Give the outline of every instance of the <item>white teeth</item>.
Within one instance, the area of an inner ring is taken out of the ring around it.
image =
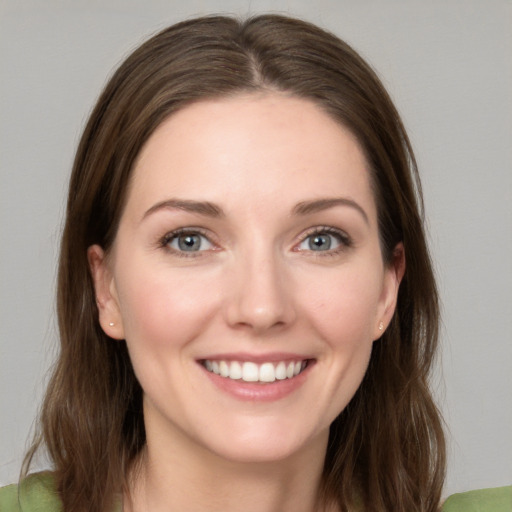
[[[228,377],[230,374],[230,369],[226,361],[220,361],[219,364],[220,375],[223,377]]]
[[[230,365],[230,373],[229,377],[232,379],[237,380],[242,379],[243,374],[242,369],[242,367],[240,363],[236,361],[232,361]]]
[[[290,379],[298,375],[308,366],[306,360],[285,362],[281,361],[277,363],[266,362],[259,365],[253,362],[244,362],[220,360],[204,360],[202,365],[209,371],[225,378],[229,378],[233,380],[242,380],[246,382],[255,382],[270,383],[279,380]]]
[[[292,378],[294,375],[294,366],[295,366],[293,362],[290,362],[287,367],[286,372],[287,378]]]
[[[249,382],[256,382],[259,380],[259,376],[258,365],[254,363],[250,362],[244,362],[242,368],[242,380]]]
[[[275,372],[275,378],[278,380],[283,380],[287,378],[286,371],[286,366],[284,362],[280,362],[276,367]]]
[[[274,367],[272,363],[265,363],[260,366],[259,373],[259,380],[262,382],[274,382],[275,380],[275,371]]]

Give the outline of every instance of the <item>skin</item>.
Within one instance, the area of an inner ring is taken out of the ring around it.
[[[314,511],[330,425],[354,395],[365,373],[372,347],[391,319],[404,266],[403,249],[397,247],[392,265],[384,265],[379,243],[376,207],[363,154],[353,136],[312,102],[275,93],[265,93],[198,102],[171,116],[155,131],[139,155],[114,246],[107,256],[99,246],[90,246],[88,254],[98,300],[102,329],[113,338],[126,340],[133,366],[143,389],[147,446],[125,510],[240,510],[253,511]],[[242,352],[247,360],[284,353],[299,355],[311,362],[298,387],[278,400],[242,399],[219,388],[198,360]],[[212,217],[211,211],[161,205],[170,200],[213,203],[223,214]],[[182,251],[175,230],[186,228],[200,245],[197,251]],[[298,213],[298,204],[332,198],[341,200]]]

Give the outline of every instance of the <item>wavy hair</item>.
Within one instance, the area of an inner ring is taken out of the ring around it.
[[[70,181],[65,224],[59,261],[57,303],[61,348],[41,409],[40,432],[25,460],[25,475],[35,451],[43,445],[52,459],[57,488],[66,512],[107,511],[115,494],[125,487],[128,473],[146,443],[142,407],[142,391],[132,369],[125,343],[111,340],[100,328],[93,284],[87,260],[87,247],[98,243],[108,252],[116,235],[136,157],[152,133],[166,118],[192,102],[254,91],[278,91],[312,101],[355,135],[371,169],[371,181],[378,211],[379,231],[384,261],[390,264],[396,244],[403,242],[407,264],[392,322],[379,342],[375,342],[366,376],[354,397],[331,426],[321,491],[325,502],[335,502],[341,511],[362,510],[369,512],[433,512],[438,510],[445,468],[445,450],[441,419],[429,389],[429,376],[438,343],[439,306],[434,276],[424,233],[421,187],[410,142],[394,105],[374,71],[351,47],[335,36],[307,22],[277,15],[261,15],[244,21],[222,16],[197,18],[171,26],[149,39],[125,60],[106,85],[88,121],[79,144]]]

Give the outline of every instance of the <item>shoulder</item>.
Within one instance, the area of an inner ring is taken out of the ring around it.
[[[444,503],[442,510],[444,512],[512,512],[512,485],[503,487],[479,490],[472,491],[453,495]]]
[[[61,512],[62,508],[61,503],[55,488],[53,476],[51,472],[41,472],[30,475],[26,478],[18,485],[15,484],[0,488],[0,512]]]

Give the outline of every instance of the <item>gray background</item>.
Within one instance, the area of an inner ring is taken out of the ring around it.
[[[0,0],[0,461],[0,485],[16,480],[24,448],[42,393],[49,366],[55,353],[56,336],[53,300],[57,249],[67,180],[77,141],[85,120],[107,76],[128,52],[154,31],[189,16],[225,11],[242,15],[269,10],[298,15],[331,30],[355,46],[378,70],[404,118],[417,153],[424,186],[430,235],[444,308],[443,353],[434,385],[449,428],[449,464],[446,494],[467,489],[512,483],[512,41],[512,2],[492,0],[438,1],[231,1],[227,0],[181,1],[44,1]]]

